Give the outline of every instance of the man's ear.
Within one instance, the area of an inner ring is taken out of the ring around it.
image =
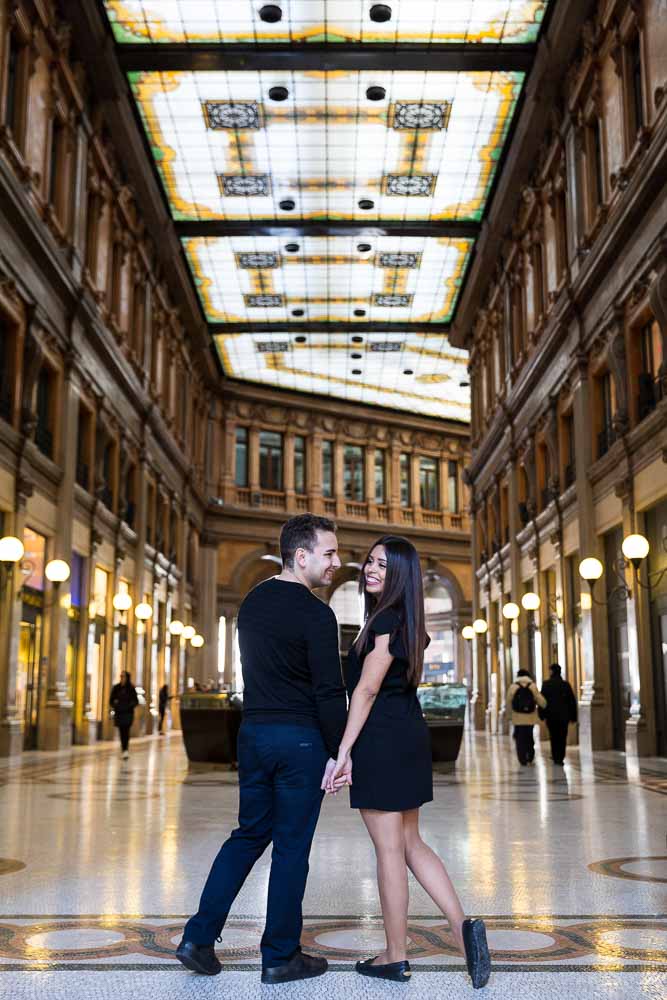
[[[301,569],[305,568],[306,560],[306,550],[303,548],[298,548],[295,552],[295,560]]]

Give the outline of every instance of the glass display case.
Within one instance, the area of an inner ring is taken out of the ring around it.
[[[242,716],[240,700],[233,694],[189,691],[180,697],[180,714],[183,739],[188,759],[193,762],[226,763],[235,765],[237,757],[236,743]]]
[[[463,733],[468,693],[466,685],[457,683],[431,684],[427,683],[419,686],[417,693],[431,736],[433,762],[455,762],[459,753]]]

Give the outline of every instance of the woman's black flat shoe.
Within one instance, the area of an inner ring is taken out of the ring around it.
[[[465,919],[462,926],[463,938],[468,971],[471,978],[473,987],[477,989],[484,987],[489,981],[491,970],[491,963],[484,921],[480,919]]]
[[[371,965],[375,961],[375,957],[364,961],[358,961],[355,968],[358,973],[365,976],[389,980],[397,982],[409,982],[411,977],[411,972],[408,960],[404,961],[380,965]]]

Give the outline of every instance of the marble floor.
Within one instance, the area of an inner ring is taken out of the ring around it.
[[[304,948],[329,958],[330,974],[308,983],[270,987],[260,985],[258,948],[267,882],[269,854],[258,863],[238,898],[218,951],[226,970],[213,980],[189,975],[172,957],[185,917],[191,912],[213,856],[234,823],[238,799],[235,773],[203,765],[189,768],[178,733],[135,741],[129,762],[122,762],[115,746],[103,745],[55,754],[26,753],[19,762],[0,761],[0,998],[65,1000],[217,998],[303,1000],[408,996],[414,1000],[482,995],[490,997],[655,998],[667,998],[667,760],[644,760],[640,768],[630,768],[621,754],[600,754],[584,762],[573,750],[563,772],[538,750],[535,768],[520,769],[508,738],[467,733],[456,769],[435,774],[435,801],[422,810],[423,834],[444,858],[468,912],[486,917],[495,970],[484,993],[473,992],[444,920],[418,885],[411,884],[410,957],[414,972],[410,986],[369,981],[350,971],[356,959],[376,953],[383,945],[372,850],[358,815],[349,809],[346,794],[325,802],[313,850],[305,908]]]

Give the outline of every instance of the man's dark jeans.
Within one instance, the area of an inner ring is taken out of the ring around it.
[[[202,893],[198,913],[189,920],[184,931],[185,939],[199,945],[212,945],[221,932],[232,904],[253,866],[272,841],[273,847],[265,928],[261,943],[263,968],[286,964],[298,949],[302,930],[302,904],[309,867],[309,855],[323,797],[320,786],[327,760],[327,753],[319,730],[284,724],[263,724],[244,721],[239,732],[238,751],[240,800],[239,825],[223,845],[214,862]]]

